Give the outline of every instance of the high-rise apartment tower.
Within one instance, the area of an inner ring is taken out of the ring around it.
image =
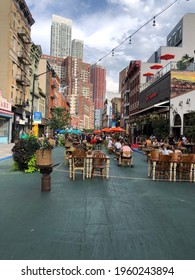
[[[72,20],[61,17],[56,15],[52,15],[51,37],[50,51],[50,55],[52,56],[64,58],[71,55],[71,51],[72,31]]]
[[[79,58],[83,60],[83,41],[82,41],[78,39],[73,39],[72,42],[72,50],[71,54],[74,58],[75,57]]]

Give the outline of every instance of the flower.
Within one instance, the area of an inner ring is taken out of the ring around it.
[[[37,139],[39,148],[38,149],[44,150],[48,149],[46,150],[50,150],[54,148],[55,144],[55,140],[46,138],[47,137],[42,137]]]

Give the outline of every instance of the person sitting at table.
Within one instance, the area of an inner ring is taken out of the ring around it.
[[[152,140],[149,138],[147,138],[146,141],[146,145],[147,147],[151,147],[152,145]]]
[[[172,151],[171,147],[168,146],[167,148],[165,144],[164,144],[160,147],[159,151],[164,155],[170,155],[168,154],[173,153],[173,149]]]
[[[180,137],[177,145],[178,147],[182,147],[183,146],[183,142],[181,137]]]
[[[121,148],[120,152],[119,161],[119,165],[121,165],[122,160],[124,156],[123,153],[124,152],[129,152],[130,156],[129,154],[130,163],[127,164],[132,166],[130,167],[133,167],[133,159],[131,153],[133,153],[133,151],[127,143],[128,142],[124,142],[124,143]]]
[[[119,137],[114,144],[115,152],[115,156],[114,160],[117,160],[118,159],[120,155],[120,151],[122,146]]]
[[[112,153],[114,151],[114,147],[113,142],[111,137],[110,136],[106,139],[108,139],[108,143],[107,146],[109,153]]]
[[[159,147],[159,143],[157,139],[156,137],[152,143],[152,146],[156,148],[157,147],[158,148]]]
[[[187,139],[183,134],[182,139],[184,145],[188,143],[188,140]]]
[[[175,145],[175,141],[173,136],[171,133],[168,138],[168,143],[170,146],[174,146]]]

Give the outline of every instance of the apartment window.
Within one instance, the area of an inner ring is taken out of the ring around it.
[[[14,13],[13,16],[13,29],[17,28],[16,27],[16,13]]]
[[[176,43],[176,33],[174,33],[173,36],[173,45],[177,44]]]
[[[12,63],[12,80],[14,77],[14,65],[16,64]]]
[[[171,46],[172,42],[172,39],[170,37],[168,40],[168,46]]]
[[[180,26],[177,31],[178,40],[179,39],[183,38],[182,37],[182,30]]]

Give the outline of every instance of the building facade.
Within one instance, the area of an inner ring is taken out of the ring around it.
[[[93,91],[92,96],[94,104],[94,114],[95,122],[94,124],[96,128],[100,128],[101,127],[102,119],[101,121],[102,112],[103,108],[104,110],[104,104],[106,93],[106,70],[105,68],[101,66],[93,65],[90,69],[90,81],[93,85]]]
[[[71,56],[79,58],[83,60],[83,46],[84,42],[81,40],[77,39],[73,39],[72,41],[72,45]]]
[[[9,0],[0,2],[0,15],[2,24],[0,26],[0,44],[1,52],[0,75],[0,83],[1,95],[8,103],[8,108],[10,108],[10,103],[13,116],[10,124],[10,113],[7,121],[4,120],[3,130],[5,134],[5,127],[7,127],[7,133],[10,134],[6,137],[6,141],[10,141],[14,142],[19,139],[20,133],[30,125],[30,111],[29,104],[30,92],[29,88],[30,84],[29,77],[29,68],[31,63],[29,54],[31,45],[31,27],[34,23],[34,20],[24,0]],[[9,127],[13,124],[10,130],[5,123],[9,123]],[[7,117],[4,113],[4,118]]]
[[[71,55],[71,51],[72,31],[72,20],[61,17],[56,15],[52,15],[51,35],[50,50],[50,55],[55,57],[64,58]]]

